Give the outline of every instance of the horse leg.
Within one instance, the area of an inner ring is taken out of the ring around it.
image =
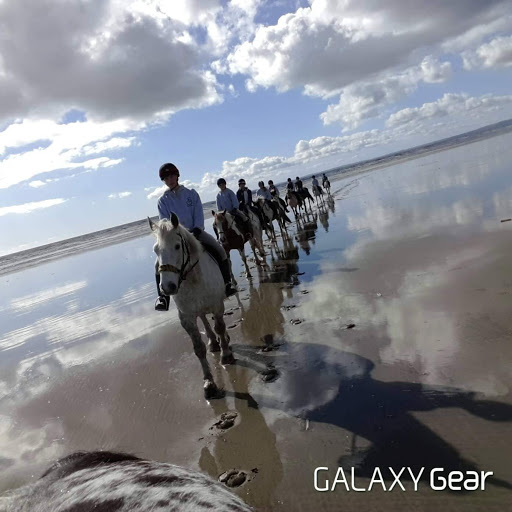
[[[198,319],[183,315],[180,313],[180,322],[182,326],[190,336],[193,342],[194,352],[198,358],[201,364],[203,372],[204,386],[203,385],[205,399],[209,400],[211,399],[222,398],[224,395],[223,391],[218,389],[215,383],[206,357],[206,347],[201,337],[201,335],[197,326],[197,320]]]
[[[226,332],[226,327],[222,312],[214,312],[214,327],[215,331],[220,338],[221,352],[221,365],[234,364],[235,362],[235,358],[229,346],[229,336]]]
[[[238,249],[238,251],[243,262],[246,270],[246,277],[248,278],[252,278],[249,267],[248,265],[244,247],[240,248],[242,249]]]
[[[250,244],[252,251],[254,255],[254,260],[255,258],[256,265],[260,266],[262,262],[260,255],[259,257],[256,251],[257,247],[257,243],[254,238],[251,238],[250,240]]]
[[[232,270],[232,262],[229,256],[229,251],[226,251],[228,255],[229,269],[232,281],[235,287],[238,285]]]
[[[209,340],[208,347],[210,352],[214,353],[220,351],[220,346],[217,338],[205,314],[199,316],[205,328],[206,334]]]

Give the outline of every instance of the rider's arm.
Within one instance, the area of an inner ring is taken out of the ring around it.
[[[231,204],[230,211],[234,209],[238,209],[239,204],[237,198],[235,194],[231,189],[228,195],[228,196],[228,197]]]
[[[197,192],[192,189],[191,192],[192,198],[194,202],[193,219],[193,228],[198,228],[204,231],[204,216],[202,203],[200,198]]]
[[[165,219],[169,219],[170,215],[169,216],[165,203],[164,205],[163,195],[158,201],[158,206],[159,218],[160,220]]]

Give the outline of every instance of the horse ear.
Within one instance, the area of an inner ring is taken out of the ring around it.
[[[173,226],[174,227],[176,228],[179,224],[179,220],[176,214],[174,213],[172,213],[170,219]]]
[[[158,225],[152,221],[148,216],[147,218],[149,223],[150,229],[154,232],[158,229]]]
[[[223,209],[225,210],[222,212],[224,216],[226,213],[227,209]]]
[[[216,212],[214,210],[210,211],[212,212],[212,216],[215,217],[216,216]]]

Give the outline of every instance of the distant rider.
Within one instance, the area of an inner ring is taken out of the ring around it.
[[[289,212],[287,205],[284,200],[280,199],[280,194],[278,188],[274,185],[273,180],[269,180],[268,183],[268,189],[270,192],[272,197],[273,197],[277,198],[283,209],[287,212]]]
[[[235,221],[245,232],[252,234],[252,227],[249,218],[239,210],[239,201],[236,195],[231,189],[227,188],[226,181],[223,177],[217,180],[217,185],[220,190],[216,199],[217,208],[220,212],[225,210],[235,217]]]

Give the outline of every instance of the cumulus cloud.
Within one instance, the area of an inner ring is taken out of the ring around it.
[[[341,93],[339,103],[329,105],[326,111],[320,117],[326,125],[338,122],[342,124],[345,131],[355,129],[366,119],[377,116],[383,108],[412,93],[421,82],[428,83],[439,83],[451,78],[452,70],[450,62],[440,62],[429,56],[423,60],[421,64],[410,68],[401,73],[390,75],[383,74],[371,81],[361,82],[345,87]]]
[[[512,66],[512,36],[507,37],[498,37],[480,46],[475,51],[467,51],[462,53],[464,68],[468,70],[483,68],[491,68],[508,67]]]
[[[30,186],[34,188],[39,188],[43,186],[47,185],[47,183],[43,181],[39,180],[34,180],[29,183],[29,187]]]
[[[248,76],[247,86],[251,90],[261,87],[274,87],[282,91],[298,87],[306,87],[309,94],[326,97],[340,92],[342,88],[359,81],[368,79],[378,73],[401,66],[407,67],[430,47],[438,46],[448,39],[462,35],[475,26],[499,18],[507,12],[507,2],[497,0],[488,2],[470,1],[441,2],[432,5],[421,0],[414,0],[404,5],[403,1],[393,0],[385,3],[374,0],[311,0],[311,6],[283,16],[279,20],[276,25],[258,27],[252,40],[240,43],[226,59],[226,67],[231,74],[240,73]]]
[[[35,202],[31,202],[12,206],[4,207],[0,207],[0,216],[11,214],[23,214],[30,213],[36,210],[43,209],[58,205],[63,203],[67,201],[67,199],[57,198],[56,199],[52,199]]]
[[[123,160],[104,156],[95,156],[99,153],[127,148],[134,143],[134,137],[120,137],[115,135],[145,128],[145,123],[126,120],[120,120],[107,122],[93,121],[86,121],[63,124],[49,120],[25,120],[9,125],[0,135],[0,155],[10,150],[10,154],[0,161],[0,189],[9,187],[47,173],[61,169],[95,170],[119,164]],[[30,145],[30,149],[23,151],[26,145]]]
[[[414,0],[405,6],[398,0],[379,2],[375,0],[310,0],[310,7],[302,7],[291,13],[282,16],[275,25],[257,27],[254,37],[238,45],[215,69],[219,72],[246,75],[246,88],[253,92],[260,88],[275,88],[281,92],[301,87],[305,94],[326,99],[339,96],[338,103],[331,104],[321,116],[324,124],[341,123],[346,131],[358,127],[364,120],[381,115],[386,107],[412,93],[420,84],[437,83],[450,79],[452,68],[448,61],[441,62],[438,56],[447,51],[460,50],[462,42],[478,44],[491,32],[508,27],[510,15],[505,1],[480,2],[475,0],[469,2],[459,1],[432,4],[418,0]],[[499,40],[500,48],[482,49],[489,54],[488,61],[509,62],[508,42]],[[422,62],[414,67],[412,62]]]
[[[424,128],[424,121],[430,121],[443,118],[450,116],[451,122],[455,122],[459,116],[464,116],[468,121],[476,119],[481,126],[482,123],[481,119],[485,116],[490,119],[489,114],[498,113],[501,119],[505,119],[508,116],[512,115],[512,95],[497,96],[495,95],[485,95],[478,97],[471,97],[466,94],[459,94],[447,93],[441,98],[434,102],[426,103],[419,107],[403,109],[391,115],[385,124],[389,127],[401,127],[406,129],[410,133]]]
[[[110,194],[108,197],[110,199],[120,199],[128,197],[132,195],[132,192],[126,191],[123,192],[115,193]]]
[[[0,17],[3,23],[3,36],[0,40],[0,125],[5,127],[0,135],[0,188],[7,188],[44,173],[57,170],[94,169],[116,165],[121,160],[103,156],[92,158],[87,157],[133,146],[136,133],[150,126],[164,122],[177,111],[190,108],[202,108],[221,102],[224,88],[211,70],[211,61],[228,50],[230,42],[250,37],[254,30],[254,18],[264,0],[234,0],[227,4],[218,0],[163,1],[159,0],[95,0],[56,2],[52,0],[21,0],[14,2],[0,2]],[[61,121],[71,111],[80,112],[83,122],[65,124]],[[229,94],[236,94],[233,87],[228,87]]]
[[[56,2],[52,0],[19,0],[0,3],[0,17],[3,21],[3,36],[0,41],[3,71],[0,75],[0,87],[6,101],[0,102],[0,120],[39,114],[46,116],[68,110],[70,106],[87,112],[89,118],[110,120],[124,118],[145,119],[186,108],[209,105],[219,101],[215,77],[204,68],[200,48],[188,34],[187,27],[157,10],[159,2],[146,2],[107,0]]]

